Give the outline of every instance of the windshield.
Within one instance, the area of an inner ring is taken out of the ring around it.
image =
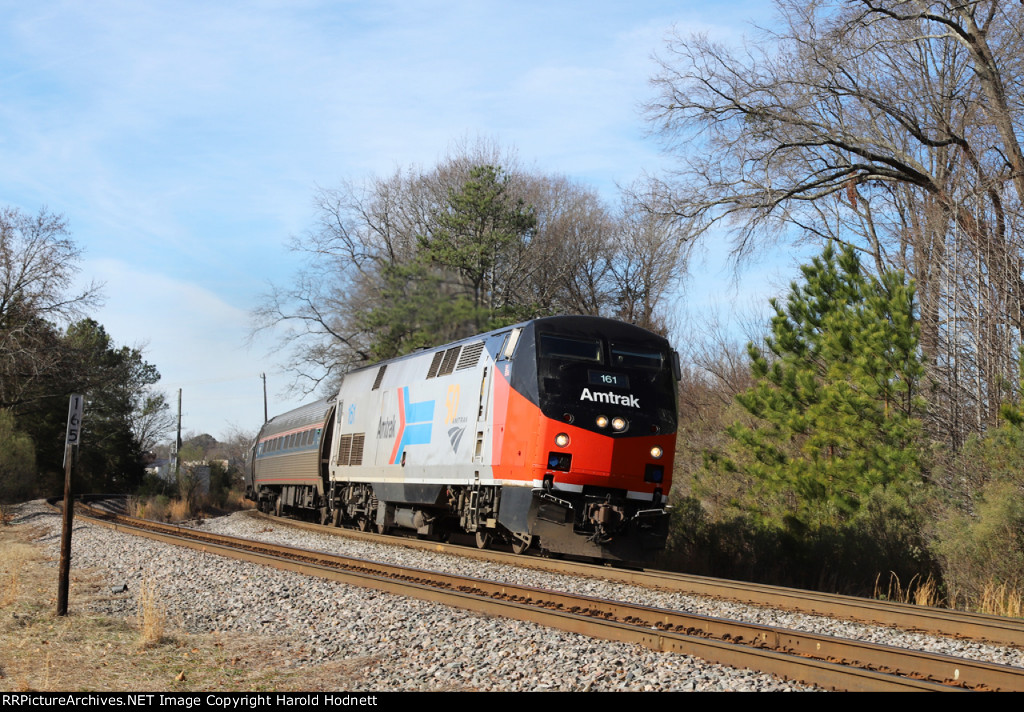
[[[611,364],[616,367],[635,368],[661,369],[664,362],[664,356],[660,351],[644,349],[639,347],[618,345],[613,343],[611,347]]]
[[[540,338],[540,356],[544,358],[555,358],[600,363],[602,359],[601,341],[597,339],[579,339],[543,334]]]

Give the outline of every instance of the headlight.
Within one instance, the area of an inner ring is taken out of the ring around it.
[[[663,450],[661,447],[653,446],[650,451],[651,456],[656,459],[660,459],[663,454]]]
[[[623,418],[619,417],[615,417],[611,422],[613,430],[618,431],[623,431],[627,426],[627,421]]]
[[[557,446],[561,448],[565,448],[569,444],[570,440],[569,436],[565,433],[560,433],[555,436],[555,442]]]
[[[596,422],[597,426],[601,428],[606,428],[609,422],[608,418],[602,415],[597,417]]]

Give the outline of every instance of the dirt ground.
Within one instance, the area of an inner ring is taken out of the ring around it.
[[[31,522],[0,527],[0,692],[57,691],[177,691],[310,691],[359,689],[359,670],[368,664],[367,660],[331,662],[320,666],[282,669],[289,653],[285,642],[261,637],[223,634],[196,635],[167,629],[157,603],[148,603],[137,617],[122,618],[90,613],[91,604],[112,595],[96,572],[73,570],[69,598],[69,616],[59,617],[55,615],[58,578],[57,563],[37,540],[45,533]]]

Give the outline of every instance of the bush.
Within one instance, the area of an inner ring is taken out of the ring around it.
[[[4,410],[0,410],[0,503],[18,501],[25,499],[35,494],[35,481],[36,469],[34,444],[29,436],[17,430],[13,415]]]
[[[1013,482],[995,481],[985,486],[977,500],[975,513],[954,512],[937,525],[937,536],[934,546],[941,563],[951,604],[972,609],[982,609],[984,599],[992,597],[994,591],[1002,589],[1004,599],[1019,598],[1024,586],[1024,492]]]
[[[670,535],[663,561],[668,567],[699,574],[858,595],[872,595],[879,580],[926,581],[937,576],[936,564],[925,545],[922,533],[923,492],[909,492],[879,487],[869,493],[855,516],[844,524],[809,528],[796,518],[774,523],[736,508],[713,520],[698,500],[692,497],[680,497],[674,503]]]

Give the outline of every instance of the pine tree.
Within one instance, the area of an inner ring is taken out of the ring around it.
[[[538,223],[534,211],[521,200],[511,196],[509,178],[500,167],[484,165],[473,168],[466,183],[458,190],[450,190],[446,207],[436,215],[437,228],[430,236],[421,236],[420,241],[423,256],[439,266],[453,270],[464,279],[475,309],[495,313],[504,307],[496,293],[499,284],[508,271],[515,270],[514,255],[532,236]],[[484,328],[482,321],[476,326]]]
[[[433,229],[417,238],[418,253],[411,261],[390,263],[381,269],[375,285],[375,304],[360,320],[361,329],[372,335],[369,353],[371,360],[384,359],[500,327],[535,315],[535,309],[517,292],[514,306],[502,294],[511,289],[522,251],[532,237],[538,223],[534,210],[512,194],[508,175],[499,167],[483,165],[472,168],[466,181],[458,189],[452,188],[432,216]]]
[[[804,284],[793,284],[785,306],[772,299],[774,314],[764,350],[748,344],[756,385],[737,399],[754,420],[752,425],[735,424],[728,431],[735,441],[735,456],[724,464],[747,474],[758,484],[758,493],[777,510],[765,513],[769,518],[786,520],[790,526],[809,527],[838,524],[849,519],[872,490],[915,481],[921,473],[917,446],[923,402],[917,391],[923,375],[919,346],[919,329],[914,316],[914,291],[901,272],[887,272],[877,279],[863,272],[855,250],[847,248],[837,255],[830,244],[822,255],[803,267]]]
[[[421,260],[416,260],[408,264],[389,265],[381,270],[377,303],[361,320],[361,327],[374,335],[368,356],[374,361],[388,359],[423,348],[470,336],[477,332],[476,324],[487,319],[460,288],[455,277]]]

